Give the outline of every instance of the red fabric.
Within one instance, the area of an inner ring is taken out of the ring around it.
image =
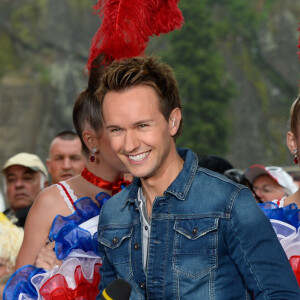
[[[65,193],[73,206],[75,210],[77,209],[72,198],[67,190],[64,185],[59,182],[58,184],[62,187]]]
[[[292,256],[289,260],[295,275],[299,285],[300,287],[300,256]]]
[[[150,36],[168,32],[180,28],[183,22],[183,16],[177,6],[179,0],[98,0],[98,2],[94,7],[96,12],[102,20],[101,26],[96,33],[92,41],[89,59],[87,65],[88,69],[91,69],[94,59],[101,53],[105,54],[104,63],[110,63],[112,60],[137,56],[142,55],[148,44]]]
[[[47,281],[43,285],[40,290],[40,294],[44,297],[45,300],[91,300],[95,299],[99,291],[98,287],[100,282],[100,278],[99,269],[102,264],[96,264],[94,268],[94,272],[92,280],[88,281],[84,276],[82,272],[81,266],[77,266],[75,270],[74,278],[76,283],[76,289],[70,289],[63,275],[59,274],[52,277]]]
[[[121,191],[122,187],[122,185],[126,186],[130,184],[130,181],[126,180],[123,178],[118,180],[114,182],[110,182],[102,179],[102,178],[97,176],[91,172],[85,167],[82,171],[81,174],[82,177],[91,183],[97,186],[106,190],[111,190],[113,195]]]

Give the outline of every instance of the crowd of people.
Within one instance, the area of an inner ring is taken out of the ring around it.
[[[50,144],[46,168],[38,156],[28,153],[19,153],[8,159],[2,168],[8,207],[3,213],[3,224],[12,223],[1,235],[13,236],[11,251],[1,251],[1,288],[5,299],[75,299],[96,299],[116,278],[123,278],[131,285],[131,298],[166,299],[189,296],[196,298],[241,299],[245,296],[257,299],[279,296],[285,299],[299,299],[299,265],[300,249],[298,208],[300,200],[297,181],[280,167],[253,165],[245,170],[239,170],[223,158],[215,156],[206,156],[199,160],[191,150],[176,148],[175,139],[182,129],[181,104],[176,81],[170,68],[153,57],[143,57],[114,62],[103,73],[96,69],[90,74],[88,86],[77,98],[73,111],[73,120],[77,134],[67,131],[58,134]],[[299,97],[291,108],[291,130],[287,135],[288,146],[298,165],[298,119],[293,114],[299,114],[300,101]],[[160,82],[160,74],[164,74],[164,80]]]
[[[82,300],[107,299],[133,299],[300,299],[300,253],[299,220],[300,192],[297,180],[278,166],[264,166],[258,163],[244,170],[237,169],[224,158],[213,156],[199,158],[191,149],[177,147],[176,139],[182,132],[182,105],[178,85],[172,68],[153,56],[140,56],[145,48],[150,35],[168,32],[181,26],[183,19],[176,2],[148,2],[148,15],[143,13],[145,25],[136,45],[130,45],[130,34],[109,35],[110,43],[102,36],[111,22],[104,19],[94,41],[89,62],[90,71],[87,87],[78,95],[73,108],[73,123],[76,132],[66,131],[57,134],[50,144],[46,166],[36,154],[19,153],[9,158],[2,168],[4,187],[8,208],[0,214],[0,292],[4,300],[37,299],[55,300],[70,299]],[[300,133],[300,96],[291,105],[290,130],[287,134],[287,144],[292,154],[295,164],[299,165]],[[158,20],[168,12],[168,23]],[[131,47],[122,47],[121,38]]]

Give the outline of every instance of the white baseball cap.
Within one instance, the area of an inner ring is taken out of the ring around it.
[[[257,177],[261,176],[262,175],[267,175],[269,176],[276,181],[279,185],[288,190],[291,194],[295,193],[298,189],[298,187],[294,182],[292,177],[285,171],[280,167],[275,166],[271,166],[265,167],[266,166],[256,164],[251,166],[246,170],[245,174],[245,178],[252,184],[253,184]]]
[[[4,165],[2,169],[2,173],[3,172],[9,167],[13,165],[18,165],[29,168],[36,172],[42,172],[45,176],[47,180],[48,178],[48,173],[46,168],[38,156],[33,154],[23,152],[15,155],[8,159]]]

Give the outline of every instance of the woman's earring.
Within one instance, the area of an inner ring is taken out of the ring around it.
[[[174,117],[172,120],[172,127],[174,128],[176,124],[176,119]]]
[[[96,160],[95,155],[97,151],[97,147],[96,149],[95,147],[91,149],[92,154],[91,154],[90,158],[90,162],[95,162],[95,158]]]
[[[294,154],[294,163],[297,164],[298,164],[299,161],[298,156],[298,150],[296,149],[293,150]]]

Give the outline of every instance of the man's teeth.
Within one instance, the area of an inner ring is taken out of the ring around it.
[[[145,152],[147,153],[140,154],[133,156],[130,155],[129,157],[130,159],[135,161],[139,161],[145,158],[150,152]]]

